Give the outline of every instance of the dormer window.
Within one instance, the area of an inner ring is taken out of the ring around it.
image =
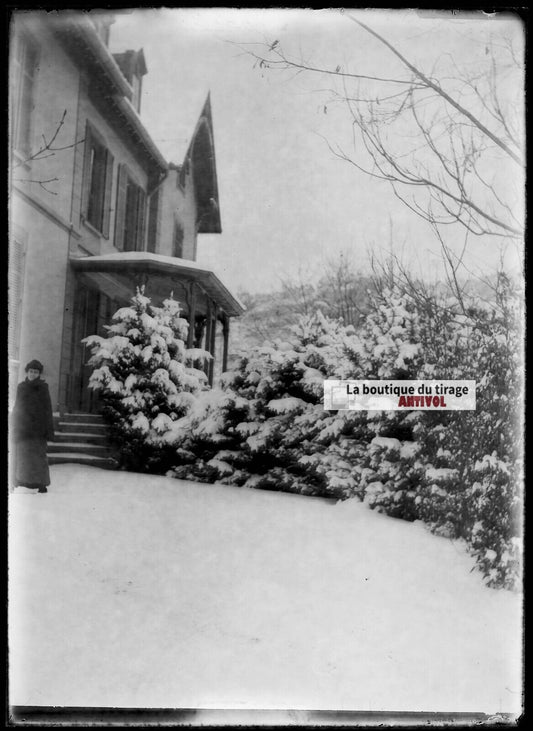
[[[147,72],[143,51],[141,49],[138,51],[129,50],[122,53],[112,54],[115,60],[132,89],[132,104],[137,112],[140,113],[141,104],[142,78]]]

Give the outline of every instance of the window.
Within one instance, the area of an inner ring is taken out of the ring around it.
[[[173,249],[173,256],[175,257],[182,258],[183,254],[183,244],[184,234],[183,229],[181,225],[177,220],[174,224]]]
[[[141,104],[142,82],[142,78],[147,72],[143,51],[142,49],[138,51],[130,50],[120,53],[111,54],[119,67],[132,90],[131,103],[135,110],[140,113]]]
[[[31,153],[32,112],[34,105],[34,93],[35,81],[38,68],[38,53],[36,45],[28,35],[21,35],[15,45],[13,61],[12,118],[13,122],[12,133],[13,147],[27,158]]]
[[[122,251],[142,251],[144,247],[144,237],[146,202],[146,195],[144,191],[136,182],[125,164],[119,165],[117,190],[117,199],[115,225],[115,247]]]
[[[105,237],[109,238],[110,207],[113,170],[113,157],[105,145],[104,141],[87,121],[86,130],[83,186],[82,199],[82,217],[86,221]]]

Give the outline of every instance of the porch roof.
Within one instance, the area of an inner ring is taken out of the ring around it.
[[[188,282],[196,282],[205,292],[229,316],[239,316],[245,311],[245,307],[236,296],[231,293],[213,271],[204,269],[194,261],[145,252],[120,252],[96,256],[70,257],[70,261],[74,269],[81,272],[123,275],[151,275],[171,280],[175,279]]]

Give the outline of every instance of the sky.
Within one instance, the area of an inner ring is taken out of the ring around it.
[[[258,50],[257,44],[278,40],[287,51],[333,70],[338,65],[371,74],[404,74],[399,61],[375,39],[337,10],[270,9],[168,9],[130,10],[118,14],[111,30],[111,52],[143,48],[149,73],[144,77],[141,118],[166,160],[181,163],[208,92],[211,96],[222,228],[220,235],[199,235],[198,262],[216,271],[233,291],[263,292],[278,289],[283,279],[306,281],[320,275],[329,260],[338,260],[341,253],[362,271],[368,271],[370,250],[380,258],[392,251],[414,271],[434,280],[443,274],[439,243],[427,224],[398,201],[387,182],[373,180],[333,154],[328,145],[345,144],[351,139],[351,123],[345,105],[330,105],[331,78],[260,69],[243,49]],[[434,13],[422,16],[415,11],[351,11],[396,45],[410,60],[430,70],[438,59],[454,58],[460,67],[472,67],[483,60],[487,37],[498,27],[520,41],[523,29],[517,20],[462,14],[458,17]],[[476,239],[468,242],[466,260],[472,272],[492,272],[502,257],[499,242]],[[514,270],[520,267],[522,251],[505,248],[505,265]],[[463,231],[455,231],[449,239],[459,252],[464,244]]]

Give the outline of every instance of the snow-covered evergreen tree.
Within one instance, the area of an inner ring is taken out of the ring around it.
[[[107,326],[107,337],[91,336],[84,341],[91,349],[92,355],[89,363],[94,368],[88,385],[99,394],[102,404],[102,413],[108,425],[112,440],[120,452],[123,466],[138,471],[160,471],[165,469],[165,461],[170,452],[165,436],[174,422],[188,413],[198,393],[207,386],[206,374],[194,366],[196,362],[212,356],[202,350],[185,348],[188,324],[181,316],[179,303],[171,298],[166,299],[161,307],[152,306],[149,298],[144,295],[143,289],[138,289],[129,306],[121,308],[114,314],[112,324]]]
[[[277,342],[254,349],[240,359],[235,370],[224,375],[221,390],[211,394],[204,410],[176,425],[176,438],[185,437],[189,464],[176,467],[173,473],[177,476],[307,494],[346,496],[356,487],[350,475],[351,467],[345,462],[343,468],[336,456],[326,454],[328,440],[318,438],[333,418],[322,407],[324,377],[348,377],[349,362],[345,354],[345,343],[352,331],[325,317],[319,312],[312,316],[302,317],[294,328],[292,342]]]

